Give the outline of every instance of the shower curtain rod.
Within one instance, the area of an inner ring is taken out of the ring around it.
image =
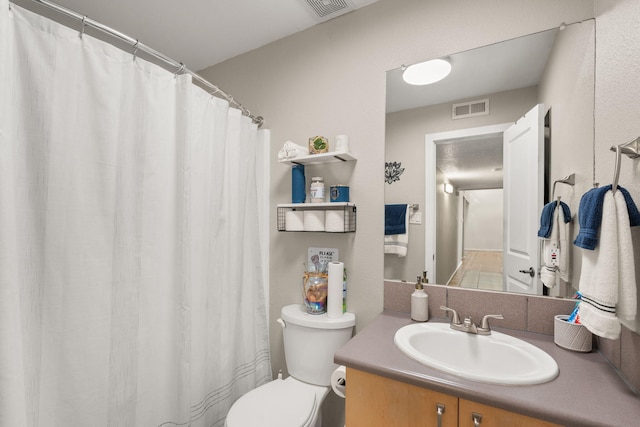
[[[177,68],[176,74],[189,74],[196,80],[203,85],[212,90],[211,95],[217,95],[225,99],[232,105],[239,109],[255,123],[260,127],[264,122],[263,116],[255,116],[246,108],[229,94],[196,73],[186,68],[184,64],[176,61],[149,47],[131,37],[67,8],[47,0],[31,0],[29,1],[43,5],[62,14],[80,21],[82,25],[81,36],[84,32],[84,27],[89,26],[109,35],[117,38],[131,45],[134,49],[134,56],[137,50],[141,50],[171,66]]]

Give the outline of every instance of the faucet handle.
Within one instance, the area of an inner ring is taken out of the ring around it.
[[[440,305],[440,309],[445,311],[449,311],[451,312],[453,317],[451,321],[452,324],[459,325],[461,324],[460,317],[457,311],[453,309],[442,305],[441,307]]]
[[[490,330],[489,324],[489,320],[490,318],[499,319],[504,319],[503,315],[499,314],[488,314],[490,315],[485,315],[482,319],[479,328],[486,330]]]

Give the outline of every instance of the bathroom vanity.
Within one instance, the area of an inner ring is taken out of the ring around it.
[[[378,426],[407,426],[418,425],[450,427],[463,426],[474,426],[474,420],[480,425],[535,427],[551,427],[560,425],[453,396],[355,369],[347,368],[348,393],[346,417],[347,425]]]
[[[406,356],[394,344],[394,335],[398,329],[412,323],[408,314],[384,311],[335,354],[334,362],[347,366],[346,411],[346,423],[349,427],[370,426],[409,426],[413,425],[442,426],[617,426],[636,425],[640,415],[640,399],[626,384],[599,352],[581,353],[571,352],[554,345],[552,336],[499,328],[494,329],[535,345],[553,357],[558,364],[559,374],[557,378],[543,384],[508,386],[473,381],[428,367]]]

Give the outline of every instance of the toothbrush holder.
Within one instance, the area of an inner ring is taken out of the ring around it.
[[[554,340],[555,344],[568,350],[580,352],[590,352],[592,349],[592,334],[584,325],[567,322],[569,315],[556,315],[554,319]]]

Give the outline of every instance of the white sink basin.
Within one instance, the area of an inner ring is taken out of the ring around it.
[[[471,380],[497,384],[512,385],[538,384],[553,380],[558,374],[558,366],[554,359],[547,353],[535,346],[519,339],[493,330],[491,335],[479,335],[453,330],[447,323],[419,323],[402,327],[396,332],[394,340],[398,348],[409,357],[427,366]]]

